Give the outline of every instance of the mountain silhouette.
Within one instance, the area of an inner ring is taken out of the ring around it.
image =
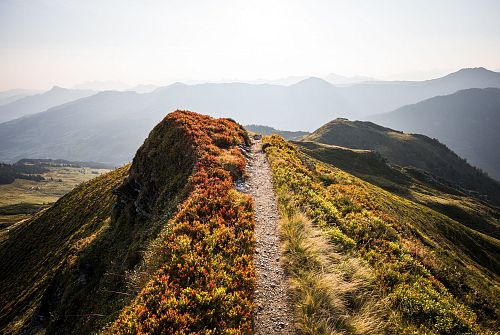
[[[30,95],[14,101],[10,103],[0,106],[0,122],[4,122],[28,115],[42,112],[52,107],[56,106],[85,97],[89,96],[96,93],[95,91],[85,90],[75,90],[62,88],[55,85],[52,89],[46,92],[34,95]]]
[[[434,97],[416,104],[402,107],[392,112],[373,116],[368,119],[383,125],[408,132],[420,133],[438,139],[472,164],[482,169],[495,178],[500,181],[500,149],[498,145],[500,141],[500,89],[494,88],[474,89],[462,90],[450,95]]]

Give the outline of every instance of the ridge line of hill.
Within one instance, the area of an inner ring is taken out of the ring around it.
[[[252,327],[253,301],[255,274],[253,263],[254,243],[252,199],[237,191],[234,184],[245,173],[245,158],[241,149],[251,144],[246,131],[232,120],[215,118],[186,111],[177,111],[167,115],[152,131],[137,153],[132,163],[81,185],[63,197],[53,206],[31,220],[16,227],[0,247],[0,332],[17,334],[45,332],[51,334],[84,334],[100,332],[111,334],[150,333],[249,333]]]

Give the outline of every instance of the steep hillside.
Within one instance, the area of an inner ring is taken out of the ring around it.
[[[391,163],[404,167],[411,166],[430,173],[436,177],[441,178],[452,184],[457,188],[497,204],[500,203],[500,184],[490,178],[479,170],[471,166],[464,160],[438,141],[422,135],[405,133],[388,128],[382,127],[370,122],[352,121],[345,119],[334,119],[303,139],[307,141],[312,141],[356,149],[363,149],[374,150]]]
[[[87,277],[94,269],[88,264],[79,263],[80,258],[85,251],[103,231],[109,230],[109,218],[114,200],[111,190],[120,185],[126,175],[128,167],[127,166],[97,178],[80,186],[57,202],[53,207],[37,216],[31,221],[23,223],[8,232],[8,238],[0,244],[1,299],[3,303],[0,312],[0,328],[2,333],[18,333],[23,328],[29,325],[31,329],[37,329],[40,323],[47,322],[48,313],[55,309],[61,298],[61,291],[54,293],[54,298],[44,298],[50,289],[57,291],[64,288],[57,287],[55,279],[63,272],[73,268],[77,272],[77,268],[87,266],[87,269],[80,268],[82,282],[86,281]],[[101,252],[102,257],[106,254]]]
[[[246,132],[232,120],[216,119],[185,111],[177,111],[170,114],[152,130],[131,164],[83,184],[62,198],[52,207],[31,220],[20,224],[9,232],[9,236],[0,246],[0,298],[3,302],[0,312],[0,328],[2,333],[31,333],[43,331],[49,334],[89,334],[103,329],[107,333],[156,333],[168,329],[171,333],[202,332],[209,329],[217,333],[250,331],[253,306],[251,299],[254,282],[252,258],[254,244],[251,198],[234,190],[234,181],[244,174],[245,161],[241,150],[250,143]]]
[[[34,95],[27,96],[4,105],[0,106],[0,123],[15,119],[24,116],[45,111],[50,108],[56,106],[75,100],[95,94],[95,91],[87,90],[72,90],[54,86],[52,89],[46,92]]]
[[[445,215],[470,228],[500,240],[500,208],[470,196],[462,191],[456,189],[454,184],[435,177],[430,174],[412,167],[402,167],[388,164],[386,160],[376,152],[369,150],[352,149],[313,142],[301,141],[292,142],[302,152],[324,163],[330,164],[361,179],[378,186],[392,193],[431,208]]]
[[[500,88],[500,74],[483,69],[465,69],[445,77],[423,82],[375,82],[359,84],[348,87],[337,87],[319,78],[309,78],[289,86],[267,85],[256,85],[240,83],[217,83],[190,85],[178,83],[159,88],[151,93],[139,94],[132,92],[104,92],[27,117],[0,124],[0,161],[12,163],[22,158],[46,158],[103,162],[115,164],[123,164],[131,160],[136,149],[147,136],[148,131],[163,118],[165,110],[180,108],[194,110],[217,117],[230,117],[244,124],[263,124],[280,129],[293,129],[312,130],[336,117],[360,118],[377,113],[385,112],[441,94],[450,94],[459,89],[491,86]]]
[[[473,89],[463,90],[450,95],[434,97],[416,104],[402,107],[392,112],[373,116],[369,119],[382,125],[407,132],[420,133],[437,139],[448,146],[460,156],[465,158],[472,164],[484,170],[491,176],[500,181],[500,149],[498,145],[500,141],[500,89],[493,88]]]
[[[342,331],[355,334],[376,333],[401,334],[487,334],[499,328],[500,297],[500,244],[499,240],[471,230],[452,219],[429,208],[383,190],[332,165],[321,162],[299,151],[295,147],[277,136],[264,139],[266,152],[270,161],[283,220],[282,226],[288,265],[291,271],[296,306],[304,333],[325,334]],[[340,310],[347,314],[335,314]]]

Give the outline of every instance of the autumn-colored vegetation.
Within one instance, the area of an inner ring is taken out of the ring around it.
[[[253,307],[252,298],[255,276],[252,258],[254,246],[252,201],[250,197],[235,191],[234,179],[243,176],[245,165],[245,159],[239,147],[249,145],[249,140],[244,130],[233,121],[226,119],[217,119],[185,111],[177,111],[166,116],[187,136],[194,151],[196,163],[188,181],[191,191],[173,218],[168,221],[154,244],[154,258],[159,267],[133,301],[121,313],[117,320],[106,328],[105,332],[115,334],[185,334],[189,333],[218,334],[245,334],[251,332]]]
[[[123,334],[249,333],[252,328],[254,273],[252,258],[254,247],[252,202],[249,197],[234,190],[234,181],[243,176],[245,167],[244,148],[250,143],[246,131],[232,120],[213,118],[186,111],[177,111],[167,115],[151,132],[131,164],[86,182],[64,196],[53,206],[9,230],[8,239],[0,241],[0,287],[0,333],[88,334],[101,332]]]
[[[359,179],[331,165],[324,164],[298,151],[294,146],[277,136],[264,138],[264,147],[271,164],[273,178],[282,214],[294,222],[297,214],[304,213],[330,242],[333,249],[345,257],[362,259],[374,271],[376,293],[389,311],[385,314],[384,331],[391,334],[479,334],[493,332],[498,326],[499,289],[498,284],[498,241],[474,231],[426,207],[394,195]],[[356,328],[341,328],[337,330],[357,334]],[[306,296],[307,300],[297,300],[297,306],[304,306],[311,297]],[[312,262],[300,266],[301,271],[307,271]],[[355,320],[356,313],[345,315]],[[347,320],[343,320],[344,325],[355,324]],[[314,310],[309,317],[314,318]]]

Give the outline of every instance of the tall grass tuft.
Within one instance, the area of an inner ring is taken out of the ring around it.
[[[384,303],[376,293],[373,283],[373,276],[369,268],[356,258],[341,255],[337,253],[330,240],[319,231],[304,215],[299,213],[289,215],[285,214],[280,224],[280,228],[284,243],[283,245],[286,265],[290,274],[291,288],[295,305],[297,328],[301,334],[379,334],[383,328]]]

